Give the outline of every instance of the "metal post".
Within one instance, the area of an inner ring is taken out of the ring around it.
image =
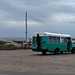
[[[26,45],[26,49],[27,47],[27,10],[26,12],[26,33],[25,31],[26,35],[26,43],[25,41]]]

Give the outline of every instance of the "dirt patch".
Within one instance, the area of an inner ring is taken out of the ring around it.
[[[31,50],[13,50],[11,51],[0,51],[0,70],[4,70],[7,71],[5,70],[16,72],[31,72],[35,73],[33,72],[38,73],[45,73],[60,74],[75,74],[75,54],[67,53],[56,55],[47,53],[49,54],[45,55],[41,55],[43,54],[40,52],[34,52]]]

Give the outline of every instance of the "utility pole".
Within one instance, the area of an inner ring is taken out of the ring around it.
[[[27,10],[26,13],[26,30],[25,35],[26,33],[26,39],[25,43],[26,49],[27,47]]]

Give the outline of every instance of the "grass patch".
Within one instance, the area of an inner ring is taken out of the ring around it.
[[[12,44],[2,44],[4,45],[0,45],[0,50],[26,50],[30,48],[22,47],[18,47]]]

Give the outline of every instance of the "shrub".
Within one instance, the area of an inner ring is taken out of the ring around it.
[[[13,40],[15,43],[21,44],[21,47],[23,47],[23,41]]]
[[[17,48],[15,46],[11,44],[8,45],[6,44],[2,45],[0,45],[0,50],[13,50]]]
[[[0,40],[0,45],[2,45],[6,43],[7,43],[7,42]]]

